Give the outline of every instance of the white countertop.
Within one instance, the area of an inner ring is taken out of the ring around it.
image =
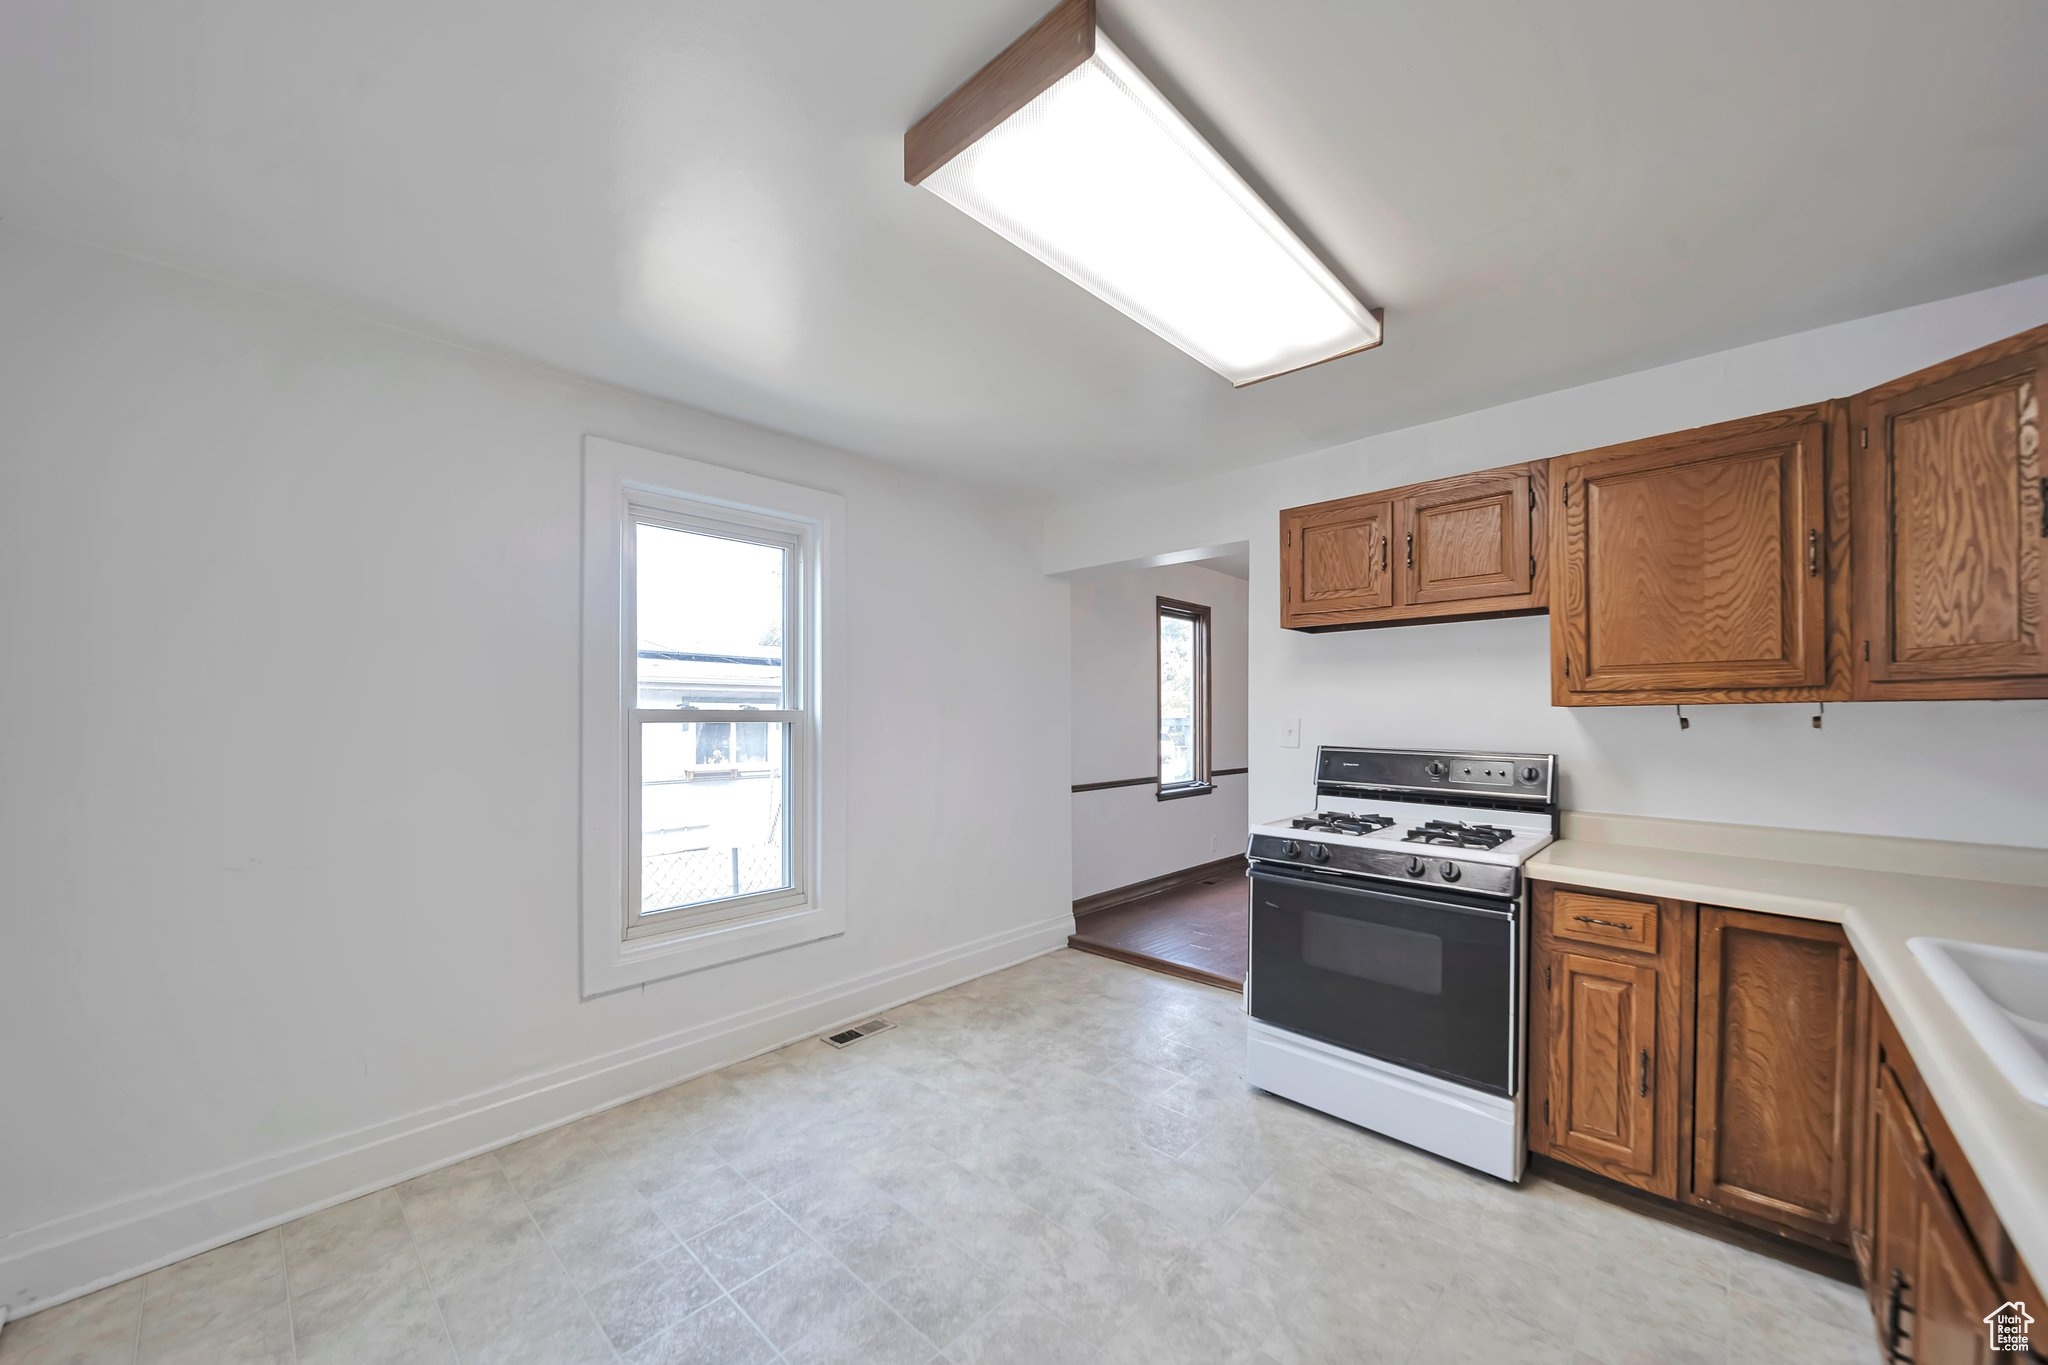
[[[1530,878],[1841,923],[1866,973],[1908,1048],[1930,1092],[2025,1261],[2038,1279],[2048,1272],[2048,1109],[2025,1101],[1965,1027],[1907,947],[1908,938],[1925,935],[2048,951],[2048,852],[1820,834],[1810,837],[1809,856],[1824,860],[1859,860],[1876,866],[1799,860],[1800,840],[1776,831],[1756,831],[1752,842],[1742,827],[1568,813],[1563,837],[1524,865]],[[1770,857],[1744,856],[1744,847],[1769,851]],[[1956,875],[1976,870],[2005,880]]]

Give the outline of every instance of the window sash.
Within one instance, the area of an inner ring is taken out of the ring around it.
[[[644,939],[772,913],[809,903],[811,889],[807,859],[809,811],[802,795],[808,790],[810,747],[805,711],[683,708],[633,711],[627,755],[626,861],[621,900],[623,937],[628,940]],[[783,796],[785,886],[652,912],[641,909],[645,863],[643,819],[645,727],[649,725],[731,722],[784,726]]]
[[[640,490],[628,490],[621,519],[620,639],[624,710],[626,717],[625,812],[620,906],[622,939],[630,944],[803,908],[811,904],[814,831],[810,826],[814,733],[812,653],[813,607],[805,588],[812,578],[813,534],[780,518],[733,509],[699,510],[679,500]],[[657,912],[641,911],[645,862],[643,819],[644,726],[651,724],[698,724],[723,722],[785,725],[784,801],[786,886]],[[782,708],[640,707],[637,529],[640,524],[779,548],[783,551]]]
[[[623,668],[626,685],[624,704],[629,712],[638,711],[639,679],[637,526],[642,525],[779,548],[785,552],[783,580],[782,702],[787,709],[802,709],[812,695],[808,644],[812,626],[804,587],[810,573],[811,535],[780,520],[734,511],[712,515],[679,507],[675,500],[644,492],[631,492],[626,499],[622,539],[621,602]]]

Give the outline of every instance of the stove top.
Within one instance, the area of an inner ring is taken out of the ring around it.
[[[1318,752],[1317,806],[1309,813],[1252,825],[1248,853],[1254,860],[1309,872],[1457,886],[1460,891],[1506,896],[1519,892],[1519,865],[1555,838],[1555,807],[1551,802],[1553,761],[1548,755],[1489,755],[1324,748]]]
[[[1551,840],[1553,833],[1549,814],[1529,811],[1487,812],[1485,821],[1470,818],[1481,813],[1460,807],[1382,802],[1370,810],[1323,809],[1312,813],[1251,825],[1253,835],[1276,835],[1286,844],[1340,846],[1411,852],[1428,857],[1450,856],[1502,866],[1516,866]]]

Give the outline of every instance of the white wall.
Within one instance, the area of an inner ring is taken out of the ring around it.
[[[608,1101],[1060,942],[1071,929],[1067,842],[1067,586],[1041,573],[1037,524],[969,494],[792,439],[76,246],[0,228],[0,1303],[14,1310]],[[578,730],[580,441],[589,432],[843,492],[847,500],[848,932],[843,936],[591,1001],[578,1001]]]
[[[1359,441],[1303,457],[1127,497],[1059,507],[1047,520],[1046,564],[1057,573],[1130,562],[1188,545],[1250,539],[1250,810],[1255,819],[1301,810],[1309,800],[1316,743],[1552,750],[1560,755],[1565,801],[1577,809],[2038,846],[2048,844],[2048,702],[1851,704],[1828,707],[1824,730],[1810,729],[1810,706],[1689,707],[1693,728],[1679,733],[1670,707],[1558,709],[1548,705],[1547,621],[1540,617],[1305,636],[1277,626],[1277,511],[1284,507],[1446,474],[1559,454],[1845,394],[2048,320],[2048,276],[2010,286],[1771,341]],[[1302,721],[1301,748],[1281,748],[1280,727],[1290,717]]]
[[[1247,582],[1193,562],[1076,579],[1071,587],[1072,731],[1072,784],[1125,780],[1157,772],[1156,601],[1163,596],[1210,606],[1212,768],[1244,768],[1245,764],[1247,663]],[[1075,899],[1216,860],[1242,848],[1246,829],[1246,777],[1220,776],[1211,794],[1160,802],[1152,785],[1072,793],[1073,894]]]

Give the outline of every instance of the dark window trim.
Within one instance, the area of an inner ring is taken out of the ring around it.
[[[1189,619],[1194,625],[1194,757],[1192,781],[1169,785],[1161,781],[1156,795],[1159,801],[1199,795],[1215,790],[1210,769],[1211,753],[1210,639],[1211,609],[1206,605],[1157,596],[1153,629],[1155,652],[1154,682],[1155,720],[1152,743],[1156,755],[1163,722],[1163,702],[1161,696],[1162,664],[1160,637],[1161,618],[1171,615]],[[1162,776],[1155,767],[1155,782]]]
[[[1142,777],[1074,784],[1070,790],[1077,794],[1105,790],[1141,786],[1157,786],[1157,776]],[[1248,775],[1248,767],[1212,769],[1210,786],[1218,785],[1213,779]]]

